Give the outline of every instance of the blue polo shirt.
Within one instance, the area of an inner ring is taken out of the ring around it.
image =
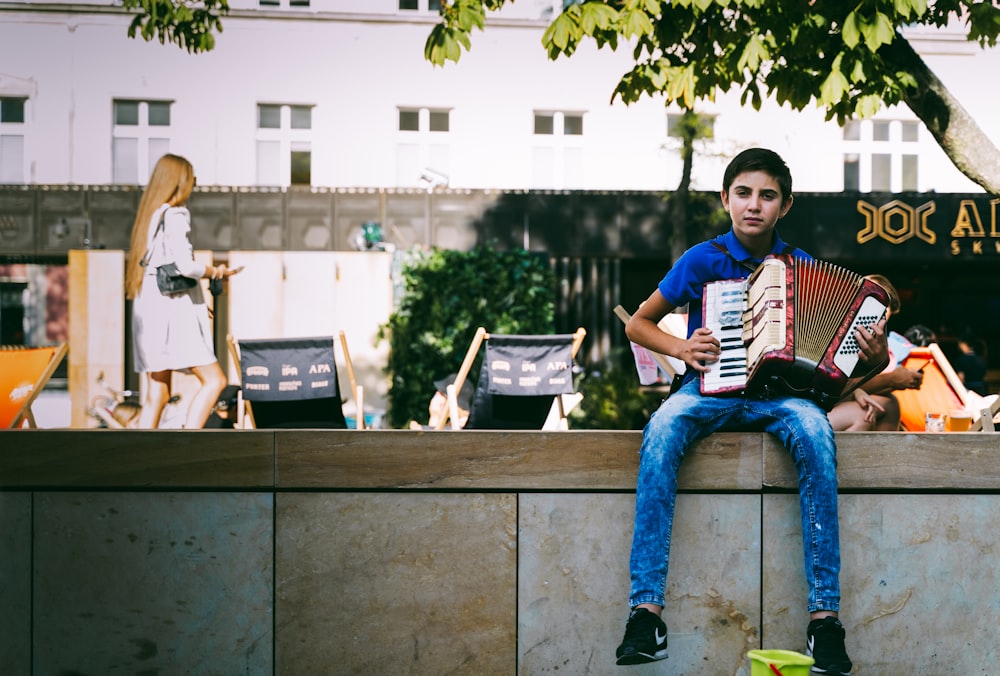
[[[740,264],[747,261],[756,267],[761,261],[752,257],[730,229],[724,234],[691,247],[678,259],[658,285],[659,291],[668,302],[677,307],[688,305],[688,338],[702,325],[702,306],[703,288],[706,282],[733,279],[746,279],[751,272]],[[769,254],[779,254],[784,252],[787,246],[775,230],[775,241]],[[800,249],[792,248],[791,255],[796,258],[811,259],[810,255]],[[718,242],[732,255],[730,257],[711,243]]]

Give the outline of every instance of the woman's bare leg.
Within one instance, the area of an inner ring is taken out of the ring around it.
[[[159,426],[162,412],[171,395],[170,385],[172,372],[168,370],[155,372],[145,372],[140,375],[142,382],[141,393],[141,410],[136,427],[140,429],[155,429]]]
[[[190,402],[184,427],[188,429],[198,429],[203,428],[211,412],[227,383],[226,378],[219,364],[216,362],[209,365],[190,368],[192,372],[199,379],[201,386]]]
[[[865,412],[858,403],[852,400],[839,402],[827,413],[834,431],[870,431],[873,423],[869,423],[864,420]]]

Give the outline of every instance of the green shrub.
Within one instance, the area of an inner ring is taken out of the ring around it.
[[[390,378],[388,424],[397,428],[405,426],[410,420],[426,422],[428,402],[434,393],[434,381],[458,371],[478,327],[483,326],[489,332],[508,334],[544,334],[553,332],[556,283],[547,255],[524,251],[499,251],[487,246],[464,252],[449,250],[412,250],[403,266],[404,295],[398,307],[380,329],[379,340],[388,339],[390,346],[387,368]],[[474,383],[478,376],[478,360],[468,376]]]
[[[627,348],[619,350],[608,359],[601,370],[590,370],[579,379],[576,389],[584,395],[581,403],[569,414],[570,429],[594,429],[627,430],[642,429],[667,393],[640,387],[631,352]]]

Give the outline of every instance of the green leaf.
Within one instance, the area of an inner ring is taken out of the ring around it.
[[[458,62],[461,56],[461,47],[457,40],[456,40],[453,32],[449,32],[445,39],[444,47],[445,51],[445,58],[454,62]]]
[[[858,98],[855,103],[855,111],[858,116],[864,118],[870,117],[879,111],[882,106],[882,102],[881,97],[874,95],[865,95]]]
[[[650,81],[656,90],[663,90],[666,84],[668,77],[666,70],[667,64],[665,60],[661,59],[656,62],[647,66],[646,70]]]
[[[759,35],[755,33],[750,36],[736,66],[740,69],[749,69],[756,72],[762,62],[768,58],[768,51],[761,39]]]
[[[915,18],[922,16],[927,11],[927,0],[894,0],[894,8],[897,14],[904,19],[909,19],[911,15]]]
[[[845,44],[850,48],[856,47],[860,40],[860,31],[858,25],[858,20],[857,13],[852,10],[845,19],[841,33]]]
[[[425,59],[434,65],[443,65],[445,61],[445,51],[444,47],[445,35],[447,28],[442,24],[438,24],[434,26],[425,43],[424,52]]]
[[[888,16],[877,11],[874,18],[871,22],[866,22],[861,25],[861,31],[864,37],[866,47],[873,52],[877,51],[879,47],[885,44],[889,44],[895,36],[895,31],[893,25]]]
[[[820,102],[828,106],[840,101],[849,90],[849,84],[847,79],[839,69],[835,68],[830,73],[820,87]]]
[[[485,20],[485,12],[481,3],[477,0],[476,2],[465,2],[457,6],[457,25],[463,32],[469,32],[474,28],[483,29]]]
[[[859,60],[854,62],[850,77],[850,81],[854,83],[866,82],[866,77],[863,63]]]
[[[560,50],[565,50],[569,44],[571,37],[579,38],[581,34],[581,30],[577,19],[568,12],[563,12],[548,26],[543,35],[542,40],[543,45],[556,47]]]
[[[653,24],[648,14],[643,11],[636,9],[629,9],[623,11],[620,16],[621,26],[621,30],[624,36],[628,37],[646,35],[652,35],[654,31]]]
[[[585,2],[581,7],[580,25],[586,34],[591,35],[598,29],[606,29],[616,21],[618,17],[618,12],[612,7],[601,2]]]

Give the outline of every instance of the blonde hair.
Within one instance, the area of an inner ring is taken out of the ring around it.
[[[155,211],[164,204],[179,206],[185,204],[193,189],[195,181],[194,171],[190,161],[180,156],[166,153],[158,160],[149,182],[142,195],[132,230],[125,277],[125,290],[127,299],[134,299],[141,290],[144,272],[140,262],[148,249],[149,223]]]
[[[889,311],[894,315],[899,313],[901,306],[900,298],[897,290],[886,276],[879,274],[868,274],[864,278],[871,280],[884,288],[889,296]]]

